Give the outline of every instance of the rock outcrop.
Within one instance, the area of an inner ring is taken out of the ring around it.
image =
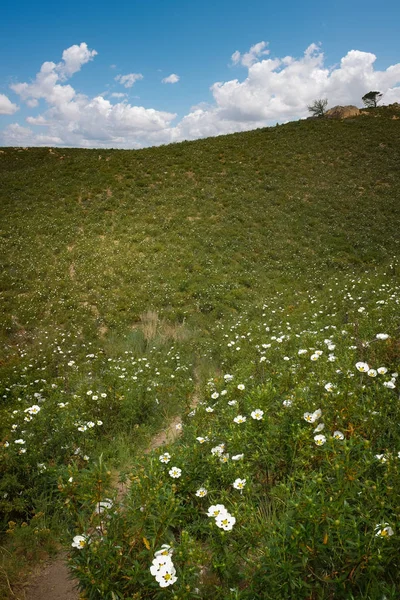
[[[325,116],[326,118],[335,119],[342,119],[357,116],[360,114],[360,110],[356,106],[352,105],[346,106],[336,106],[326,111]]]

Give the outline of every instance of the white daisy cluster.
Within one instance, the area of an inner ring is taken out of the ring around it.
[[[207,514],[209,517],[213,517],[217,526],[223,530],[228,531],[232,530],[233,526],[236,522],[236,518],[229,513],[223,504],[217,504],[209,507]]]
[[[158,584],[163,588],[167,587],[173,584],[177,581],[176,572],[172,559],[173,549],[168,544],[163,544],[160,550],[156,551],[150,569],[151,574],[154,576]]]

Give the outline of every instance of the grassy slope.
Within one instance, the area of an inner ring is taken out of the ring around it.
[[[33,331],[39,324],[94,321],[108,327],[129,326],[147,309],[154,308],[172,320],[209,313],[216,316],[239,309],[242,303],[310,276],[311,269],[329,272],[351,265],[377,264],[398,252],[399,192],[399,123],[385,118],[362,117],[355,120],[298,122],[275,128],[139,151],[8,149],[0,157],[2,188],[2,255],[6,257],[1,293],[5,303],[5,336],[21,327]]]

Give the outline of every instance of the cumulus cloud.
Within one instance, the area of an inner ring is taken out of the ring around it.
[[[0,94],[0,114],[9,115],[11,115],[15,113],[19,108],[16,104],[12,103],[6,95],[2,94]]]
[[[72,75],[80,70],[83,65],[91,60],[98,54],[96,50],[89,50],[86,43],[82,43],[79,45],[74,45],[65,50],[62,55],[62,62],[58,66],[58,71],[63,78],[71,77]]]
[[[48,106],[40,113],[26,119],[28,127],[15,123],[7,127],[0,135],[0,142],[6,145],[60,145],[82,147],[110,147],[133,148],[248,130],[308,116],[307,106],[318,98],[327,98],[331,107],[337,104],[361,104],[361,97],[371,89],[383,92],[383,103],[400,102],[400,62],[383,70],[375,70],[376,55],[351,49],[335,67],[325,65],[323,52],[317,44],[311,44],[300,57],[271,57],[267,52],[265,42],[260,42],[243,54],[234,54],[232,60],[248,68],[244,78],[214,83],[211,87],[213,99],[211,103],[197,103],[179,122],[174,123],[177,114],[133,105],[116,93],[110,95],[118,101],[114,104],[102,96],[90,97],[79,93],[63,78],[93,57],[86,45],[74,46],[88,51],[64,51],[61,63],[45,62],[33,82],[12,84],[11,88],[24,101],[34,107],[42,98]],[[140,74],[119,75],[122,86],[129,81],[122,78]]]
[[[114,80],[118,82],[126,88],[131,88],[134,84],[136,81],[144,79],[142,74],[130,73],[131,74],[121,75],[117,75]]]
[[[169,84],[167,83],[172,84],[177,83],[180,79],[180,77],[176,74],[172,73],[174,74],[169,75],[169,76],[162,79],[162,83]]]
[[[251,47],[249,51],[243,54],[238,51],[234,52],[231,57],[232,63],[235,65],[240,64],[246,67],[249,67],[256,62],[261,56],[269,54],[269,50],[265,49],[269,43],[262,41]]]

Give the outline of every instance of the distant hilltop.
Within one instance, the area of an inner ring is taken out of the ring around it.
[[[400,103],[396,102],[386,106],[380,106],[376,108],[366,109],[360,109],[354,105],[349,105],[343,106],[337,105],[326,111],[322,118],[335,119],[343,119],[363,115],[378,117],[382,115],[382,111],[386,112],[389,108],[393,112],[400,112]],[[400,117],[393,113],[392,119],[396,120],[400,118]],[[320,116],[312,116],[307,119],[316,119],[321,118]]]

